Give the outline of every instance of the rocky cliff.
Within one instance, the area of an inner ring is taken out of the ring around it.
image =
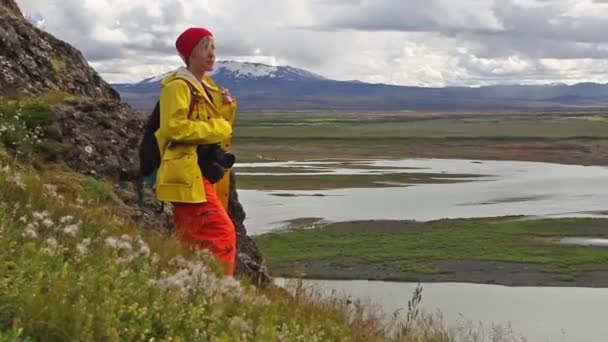
[[[137,151],[147,114],[135,111],[128,105],[121,102],[117,94],[88,64],[78,50],[31,25],[24,18],[13,0],[0,0],[0,97],[8,98],[39,95],[51,91],[74,95],[52,105],[57,117],[55,121],[44,128],[45,140],[40,144],[38,153],[44,163],[64,163],[77,172],[111,180],[115,185],[115,191],[132,213],[133,217],[146,229],[154,229],[169,233],[173,230],[170,211],[158,212],[159,204],[155,200],[151,189],[143,189],[140,199],[137,178],[138,158]],[[242,274],[248,274],[256,281],[266,282],[269,278],[263,266],[263,258],[249,237],[243,224],[245,213],[239,201],[234,182],[231,191],[229,213],[237,228],[238,258],[237,270]]]
[[[0,7],[0,92],[6,96],[23,95],[36,95],[50,91],[61,92],[81,96],[119,100],[119,94],[90,67],[80,52],[70,45],[35,27],[24,18],[14,0],[1,0]]]

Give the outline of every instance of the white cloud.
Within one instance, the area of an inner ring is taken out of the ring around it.
[[[497,83],[526,83],[596,81],[604,82],[608,71],[605,60],[608,56],[608,2],[603,0],[270,0],[263,1],[239,0],[16,0],[22,9],[44,21],[44,29],[77,47],[106,80],[113,82],[137,81],[177,67],[181,63],[174,50],[174,41],[181,31],[190,26],[205,26],[215,33],[219,58],[296,66],[335,79],[427,86],[492,84]]]

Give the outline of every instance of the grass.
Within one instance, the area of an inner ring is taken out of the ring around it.
[[[210,255],[185,249],[171,237],[142,229],[131,220],[130,211],[114,199],[109,183],[77,174],[61,167],[48,167],[39,172],[27,165],[14,163],[0,147],[0,273],[0,340],[14,341],[45,340],[158,340],[177,341],[200,340],[229,341],[237,340],[292,341],[453,341],[460,332],[447,327],[435,317],[419,313],[414,306],[411,314],[396,312],[392,319],[360,300],[323,295],[316,289],[296,285],[285,290],[272,286],[258,290],[245,279],[222,278],[218,266]]]
[[[318,113],[314,112],[298,113],[242,113],[236,121],[234,147],[240,162],[276,161],[336,158],[354,159],[359,158],[394,158],[421,157],[542,161],[578,164],[599,164],[604,162],[604,156],[608,154],[608,121],[605,113],[581,114],[571,113],[542,115],[536,114],[487,115],[475,114],[444,114],[438,117],[414,116],[410,113]]]
[[[40,143],[44,133],[44,128],[57,120],[57,115],[47,103],[36,101],[28,101],[24,102],[8,102],[0,104],[0,144],[5,147],[10,149],[14,154],[19,155],[27,159],[32,155],[36,147]]]
[[[608,249],[582,246],[568,246],[544,243],[532,237],[556,237],[577,236],[608,237],[608,219],[570,219],[518,220],[517,219],[496,219],[444,220],[420,223],[412,222],[393,222],[390,229],[376,228],[385,224],[373,221],[332,224],[313,229],[294,229],[284,232],[270,233],[255,237],[255,241],[268,258],[270,268],[286,268],[308,262],[322,261],[355,265],[372,265],[389,263],[405,272],[420,274],[448,272],[431,264],[436,261],[453,260],[493,261],[538,264],[547,272],[564,277],[579,277],[592,270],[608,270]]]
[[[238,175],[239,189],[276,190],[315,190],[326,189],[359,188],[392,187],[399,185],[405,186],[409,184],[434,183],[454,183],[463,181],[456,178],[467,179],[478,177],[477,175],[463,174],[442,174],[420,173],[391,173],[387,174],[338,175],[267,175],[263,176],[253,175]]]
[[[66,66],[66,61],[60,57],[55,56],[54,58],[53,56],[50,62],[54,72],[59,73],[63,72],[65,70]]]
[[[15,121],[20,130],[15,143],[0,145],[0,340],[14,341],[95,340],[121,341],[146,340],[186,341],[193,340],[232,341],[239,340],[328,341],[455,341],[463,331],[448,328],[435,316],[423,314],[416,308],[421,299],[421,289],[417,290],[410,302],[410,309],[402,315],[397,311],[391,320],[359,300],[322,296],[315,290],[296,285],[287,292],[274,286],[262,289],[252,287],[246,279],[223,278],[218,266],[209,254],[185,249],[172,238],[139,226],[131,218],[131,210],[117,200],[111,183],[77,174],[60,166],[46,165],[35,170],[29,162],[43,165],[41,161],[14,158],[11,153],[22,150],[29,139],[31,126],[22,114]],[[26,115],[39,125],[51,124],[55,117],[42,106]],[[7,114],[1,122],[6,123],[13,119]],[[470,330],[464,330],[465,336],[471,336]]]
[[[261,118],[255,115],[240,115],[235,131],[235,136],[244,139],[264,137],[269,139],[284,138],[307,139],[380,138],[452,138],[456,137],[475,138],[564,138],[587,137],[608,138],[608,122],[605,115],[579,116],[561,115],[498,116],[442,117],[422,117],[414,118],[406,115],[398,116],[390,116],[363,113],[345,118],[329,117],[321,118],[303,115],[278,114],[274,116]]]

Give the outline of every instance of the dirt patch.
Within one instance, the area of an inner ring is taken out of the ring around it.
[[[428,264],[445,271],[437,274],[422,274],[402,271],[389,263],[364,264],[351,266],[338,265],[332,262],[320,261],[292,264],[272,267],[272,276],[291,277],[300,277],[313,279],[357,279],[393,281],[424,282],[462,282],[471,283],[494,284],[509,286],[566,286],[589,287],[608,287],[608,270],[591,271],[574,278],[550,272],[545,266],[537,264],[487,261],[465,261],[435,261]]]

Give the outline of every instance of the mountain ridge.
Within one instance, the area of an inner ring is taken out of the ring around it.
[[[267,109],[272,110],[300,110],[304,109],[317,110],[329,109],[396,110],[506,109],[571,108],[598,108],[608,106],[608,84],[585,82],[573,84],[502,84],[476,87],[453,86],[449,87],[427,87],[394,85],[379,83],[368,83],[357,80],[343,81],[333,80],[305,70],[289,66],[272,66],[260,63],[221,61],[211,75],[219,86],[228,88],[238,100],[240,109],[251,110]],[[139,82],[112,85],[129,104],[138,109],[150,110],[156,102],[160,89],[160,79],[170,72],[157,76],[149,77]]]

